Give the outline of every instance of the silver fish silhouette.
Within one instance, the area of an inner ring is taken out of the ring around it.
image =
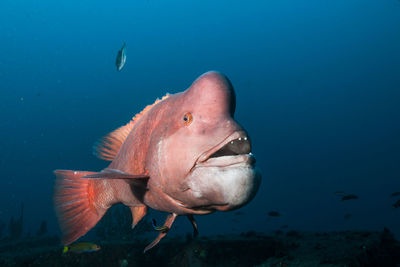
[[[126,43],[124,43],[122,47],[118,52],[116,60],[116,66],[118,71],[121,71],[124,66],[126,62]]]

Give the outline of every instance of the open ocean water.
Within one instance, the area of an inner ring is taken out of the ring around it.
[[[216,70],[227,76],[235,89],[236,99],[235,119],[250,135],[257,168],[262,172],[261,184],[253,200],[238,210],[195,216],[199,229],[200,246],[229,246],[229,240],[262,239],[268,251],[281,245],[273,245],[262,238],[278,231],[284,244],[299,232],[307,239],[312,233],[325,234],[336,241],[334,232],[352,231],[358,241],[369,236],[358,237],[358,232],[383,233],[398,240],[400,236],[400,2],[396,0],[311,0],[307,1],[283,0],[252,1],[227,0],[177,1],[146,0],[96,1],[1,0],[0,8],[0,264],[27,266],[67,266],[71,264],[115,266],[135,266],[132,252],[120,253],[112,263],[99,262],[96,253],[105,257],[118,248],[106,244],[107,240],[131,242],[132,248],[119,251],[142,250],[157,234],[150,223],[154,217],[161,226],[167,214],[150,209],[140,229],[130,230],[131,218],[122,207],[113,208],[83,240],[102,245],[101,251],[62,257],[61,233],[54,209],[53,196],[56,169],[100,171],[110,164],[93,156],[93,145],[105,135],[128,122],[145,107],[168,93],[173,94],[186,90],[198,76],[210,70]],[[186,218],[178,217],[168,234],[152,252],[169,260],[165,264],[185,266],[311,266],[286,257],[293,248],[269,256],[282,259],[270,263],[267,256],[257,261],[253,254],[243,254],[245,258],[231,264],[218,261],[219,256],[192,246],[173,252],[162,246],[191,238],[185,236],[192,233],[192,227]],[[124,42],[126,46],[126,62],[121,71],[117,71],[116,57]],[[390,262],[380,262],[382,266],[396,266],[400,261],[398,257]],[[378,261],[368,264],[359,260],[358,266],[374,266]],[[140,264],[151,265],[150,258],[145,258]],[[145,241],[134,242],[135,236],[141,236]],[[251,242],[233,246],[252,247]],[[34,247],[49,248],[30,252]],[[9,251],[24,251],[16,256]]]

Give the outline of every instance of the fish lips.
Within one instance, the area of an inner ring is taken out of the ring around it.
[[[210,158],[204,162],[200,162],[196,164],[196,167],[229,167],[240,164],[247,164],[253,166],[254,166],[256,160],[253,154],[249,153],[250,154],[246,154],[227,156],[223,156]]]

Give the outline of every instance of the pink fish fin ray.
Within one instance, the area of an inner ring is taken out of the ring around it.
[[[93,154],[99,158],[108,161],[112,161],[115,157],[135,125],[145,113],[158,103],[164,100],[169,97],[169,93],[160,99],[157,99],[154,103],[145,107],[141,112],[137,114],[125,125],[118,128],[112,132],[102,138],[94,144],[93,149]]]
[[[95,202],[95,196],[100,189],[99,185],[99,181],[88,179],[81,179],[82,176],[94,174],[94,172],[63,170],[55,170],[56,179],[53,199],[56,213],[62,233],[63,233],[62,242],[64,245],[68,245],[87,233],[92,228],[95,226],[105,213],[107,209]]]
[[[165,237],[168,231],[163,232],[159,232],[159,233],[155,240],[154,240],[144,249],[143,253],[147,252],[147,251],[157,245],[163,237]],[[173,223],[178,215],[174,213],[172,213],[168,215],[165,222],[163,226],[167,227],[170,230]]]

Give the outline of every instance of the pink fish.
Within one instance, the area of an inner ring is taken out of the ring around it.
[[[255,169],[255,159],[251,152],[251,144],[248,134],[233,118],[236,102],[234,90],[229,80],[222,74],[210,71],[202,75],[184,92],[168,95],[148,106],[128,123],[105,136],[96,149],[98,157],[112,162],[107,168],[99,172],[60,170],[55,170],[56,178],[54,201],[57,215],[63,234],[62,243],[68,245],[92,229],[111,206],[120,202],[132,209],[132,228],[146,215],[148,208],[169,213],[164,224],[165,229],[170,229],[177,216],[184,215],[188,217],[193,226],[196,235],[197,225],[192,215],[208,214],[217,211],[227,211],[239,208],[246,204],[255,196],[261,181],[261,173]],[[168,231],[160,231],[158,237],[144,249],[146,251],[154,246],[166,235]]]

